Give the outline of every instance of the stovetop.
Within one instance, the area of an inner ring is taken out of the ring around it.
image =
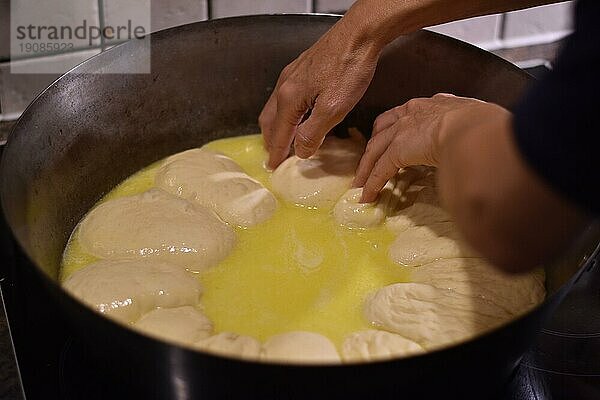
[[[10,279],[0,280],[0,292],[3,302],[0,312],[0,399],[18,400],[27,398],[31,400],[42,399],[102,399],[123,397],[118,388],[112,387],[109,382],[95,365],[91,365],[84,349],[71,334],[67,324],[56,317],[49,305],[39,302],[35,294],[38,288],[23,285],[27,280],[27,276],[20,276],[21,272],[12,270],[8,274]],[[600,399],[600,262],[591,263],[539,335],[535,344],[523,358],[504,393],[499,394],[498,400],[593,400]],[[0,219],[0,243],[4,252],[8,237]],[[2,254],[3,265],[9,265],[14,254]],[[9,333],[5,309],[7,310],[11,330]],[[14,357],[13,344],[18,357]],[[531,72],[539,72],[543,67]]]
[[[539,400],[562,399],[578,399],[585,400],[600,399],[600,264],[597,259],[588,266],[587,270],[575,284],[552,317],[540,333],[535,344],[523,358],[511,384],[516,392],[510,399],[535,399]]]

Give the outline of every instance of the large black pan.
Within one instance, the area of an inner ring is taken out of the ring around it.
[[[489,397],[501,389],[544,319],[560,299],[595,246],[596,231],[589,231],[563,260],[547,270],[548,299],[541,307],[504,327],[469,342],[421,356],[361,365],[323,366],[295,366],[247,362],[200,353],[145,337],[103,318],[63,292],[56,281],[63,247],[76,223],[99,198],[131,173],[169,154],[200,145],[216,138],[257,132],[256,118],[283,66],[307,48],[337,20],[331,16],[289,15],[246,17],[199,23],[166,30],[152,35],[152,73],[148,75],[118,75],[92,74],[110,65],[130,66],[138,64],[145,51],[138,41],[118,46],[80,65],[54,83],[30,105],[14,129],[3,155],[1,193],[5,216],[22,252],[18,267],[42,284],[45,300],[56,304],[55,315],[67,318],[100,365],[113,367],[116,384],[136,391],[132,398],[155,398],[258,397],[265,398],[321,396],[336,397],[361,396],[428,398],[437,393],[452,398],[461,393],[473,393],[479,398]],[[348,124],[361,126],[366,133],[377,113],[414,97],[449,92],[495,102],[510,108],[523,91],[530,78],[513,65],[476,48],[436,34],[423,31],[396,40],[383,55],[373,83],[360,104],[347,120]]]

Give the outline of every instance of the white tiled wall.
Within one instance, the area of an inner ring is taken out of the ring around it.
[[[103,0],[102,4],[103,20],[103,24],[106,26],[127,26],[128,19],[137,25],[144,27],[150,30],[150,0]]]
[[[38,0],[12,0],[10,3],[10,12],[12,21],[18,21],[25,24],[32,24],[38,26],[59,26],[68,25],[75,26],[82,25],[85,19],[89,25],[99,26],[99,9],[97,0],[78,0],[74,1],[54,0],[48,0],[41,2]],[[74,43],[75,47],[80,48],[90,47],[87,39],[78,39],[74,38],[69,41]],[[96,39],[92,41],[92,45],[100,45],[100,40]]]
[[[60,74],[10,74],[10,63],[5,63],[0,63],[0,102],[2,106],[2,115],[4,119],[12,119],[17,117],[26,107],[34,97],[56,79]],[[99,53],[99,49],[74,52],[59,55],[21,60],[13,62],[18,64],[18,68],[25,73],[28,70],[40,70],[36,68],[39,63],[54,64],[57,70],[62,70],[66,71],[85,60]]]
[[[217,18],[241,15],[275,13],[300,13],[311,12],[311,0],[211,0],[211,18]]]
[[[433,31],[457,38],[461,40],[476,44],[481,47],[490,49],[500,47],[500,36],[502,20],[502,15],[494,15],[472,18],[465,20],[447,23],[428,28]]]
[[[151,22],[152,30],[155,31],[179,25],[205,20],[208,18],[208,0],[164,0],[158,1],[154,0],[151,5]]]
[[[315,8],[314,12],[325,13],[341,13],[348,9],[356,0],[315,0],[314,4]]]
[[[509,13],[505,14],[503,37],[504,44],[508,47],[517,47],[540,43],[547,43],[562,38],[572,30],[573,26],[573,19],[572,19],[574,4],[573,2],[566,2],[557,4],[533,8]]]
[[[52,19],[77,20],[84,16],[91,21],[97,20],[106,24],[120,21],[130,15],[134,15],[151,1],[151,29],[155,30],[207,19],[249,14],[311,12],[342,13],[350,7],[355,0],[61,0],[72,2],[72,6],[58,13],[52,6],[53,1],[38,1],[34,14],[41,18],[45,15],[52,15]],[[551,42],[565,36],[572,28],[572,15],[573,1],[499,15],[495,15],[469,19],[428,28],[489,49],[493,49]],[[8,114],[17,115],[36,94],[56,77],[53,75],[12,75],[8,73],[9,41],[7,28],[10,21],[9,0],[0,0],[0,116]],[[78,51],[73,53],[36,59],[26,62],[35,63],[51,62],[56,63],[64,63],[64,69],[93,54],[94,52]],[[12,0],[13,5],[37,0]]]

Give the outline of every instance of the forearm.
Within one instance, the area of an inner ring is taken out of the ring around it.
[[[481,109],[477,116],[466,118],[458,114],[449,116],[442,128],[446,135],[440,144],[439,169],[440,196],[467,240],[473,247],[494,264],[508,271],[520,271],[530,269],[555,257],[568,245],[586,221],[586,216],[543,183],[521,158],[513,140],[510,113],[492,109]]]
[[[375,41],[382,47],[399,36],[412,32],[424,27],[466,18],[520,9],[557,2],[556,0],[421,0],[357,0],[340,22],[348,25],[356,36],[355,40],[360,42]]]

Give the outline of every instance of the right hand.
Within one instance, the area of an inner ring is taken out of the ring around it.
[[[372,41],[355,39],[356,27],[348,26],[345,20],[341,19],[311,47],[305,51],[295,60],[284,68],[280,75],[275,88],[259,116],[259,123],[269,155],[268,167],[274,169],[289,156],[290,148],[293,141],[296,156],[306,158],[314,154],[321,144],[327,133],[344,118],[362,97],[372,79],[382,46]],[[302,119],[309,110],[310,116],[301,123]]]
[[[497,105],[474,99],[439,93],[430,98],[415,98],[378,116],[374,123],[371,137],[359,164],[353,184],[356,187],[364,187],[361,202],[372,202],[389,179],[397,173],[400,168],[416,165],[438,166],[440,154],[449,137],[460,131],[463,126],[478,128],[497,116],[508,114],[508,111]]]

